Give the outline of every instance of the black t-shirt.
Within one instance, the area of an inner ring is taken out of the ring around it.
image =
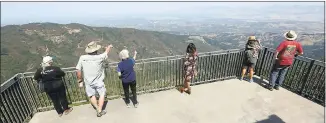
[[[43,72],[42,68],[37,69],[36,74],[35,72],[34,78],[35,80],[40,81],[42,78],[42,81],[46,83],[47,82],[51,81],[60,80],[65,76],[65,74],[59,67],[53,66],[48,66],[47,68],[46,66]]]

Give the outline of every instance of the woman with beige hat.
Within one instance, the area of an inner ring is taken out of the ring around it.
[[[247,68],[249,68],[249,78],[250,76],[249,82],[253,82],[253,80],[254,68],[258,58],[258,55],[259,51],[261,48],[262,47],[259,40],[257,40],[255,36],[249,36],[246,46],[245,51],[245,58],[243,64],[242,72],[240,80],[243,80],[243,78],[246,72],[247,72]]]
[[[53,66],[53,62],[52,57],[48,56],[46,56],[43,58],[43,62],[41,64],[42,68],[37,69],[36,74],[35,72],[34,79],[37,80],[40,84],[44,85],[42,87],[42,91],[45,91],[52,101],[55,109],[60,117],[61,117],[64,112],[66,116],[68,114],[74,109],[68,107],[68,103],[66,95],[66,90],[63,82],[61,78],[65,76],[65,74],[59,67]]]

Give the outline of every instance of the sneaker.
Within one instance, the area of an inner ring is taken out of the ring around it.
[[[249,83],[252,83],[253,81],[253,79],[251,79],[250,78]]]
[[[107,112],[104,110],[103,109],[100,113],[102,116],[106,114]]]
[[[101,112],[97,112],[97,117],[100,117],[106,114],[106,111],[102,110]]]
[[[273,87],[277,90],[279,90],[279,86],[277,86]]]
[[[60,117],[62,117],[63,113],[57,115]]]
[[[133,105],[135,106],[133,107],[138,108],[139,103],[137,103]]]
[[[238,80],[243,81],[243,78],[239,77],[241,78]]]
[[[64,111],[65,116],[66,115],[70,113],[73,109],[74,108],[70,108]]]
[[[273,88],[274,87],[270,86],[267,88],[271,91],[273,91]]]
[[[128,109],[129,107],[130,109],[130,104],[126,104]]]

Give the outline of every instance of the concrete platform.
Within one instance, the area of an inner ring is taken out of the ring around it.
[[[123,99],[109,100],[106,107],[107,114],[99,118],[96,115],[95,111],[90,104],[74,107],[74,109],[69,115],[65,115],[59,118],[54,110],[46,112],[37,113],[29,123],[285,123],[324,123],[324,107],[286,90],[282,88],[279,90],[270,91],[255,83],[250,83],[233,79],[207,84],[203,84],[191,87],[193,91],[191,95],[183,94],[179,93],[176,89],[148,94],[145,94],[138,96],[140,104],[138,108],[126,108]]]

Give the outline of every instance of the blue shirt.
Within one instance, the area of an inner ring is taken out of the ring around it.
[[[135,73],[134,68],[133,68],[135,64],[135,60],[132,58],[127,58],[129,59],[122,60],[122,61],[118,63],[117,72],[121,72],[121,79],[123,83],[127,83],[132,82],[136,80],[136,76]]]

